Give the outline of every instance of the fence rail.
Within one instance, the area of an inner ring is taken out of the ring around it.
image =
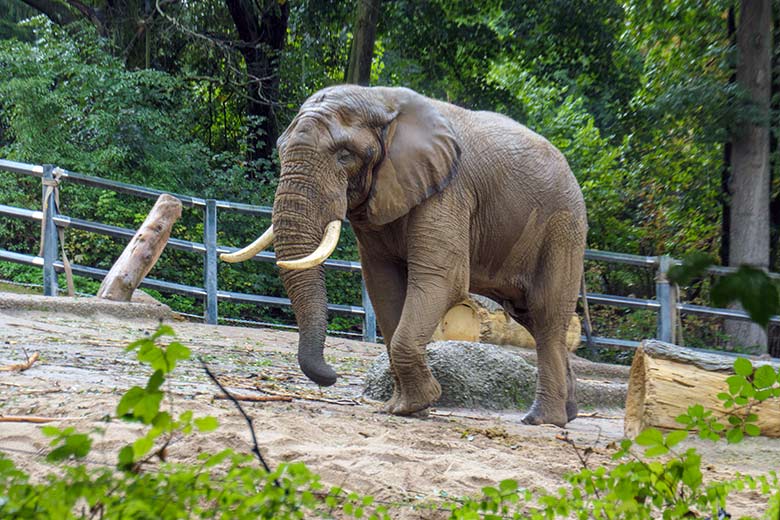
[[[43,238],[43,256],[31,255],[0,249],[0,260],[44,267],[44,294],[53,295],[57,293],[56,273],[65,270],[62,262],[57,259],[57,228],[82,230],[116,238],[128,240],[134,236],[136,230],[66,216],[57,212],[53,192],[48,187],[66,181],[154,200],[167,192],[68,171],[49,165],[33,165],[0,159],[0,170],[43,179],[43,211],[13,207],[0,204],[0,216],[35,221],[49,220],[53,225],[45,227],[49,231]],[[270,217],[272,212],[270,207],[201,198],[172,193],[184,206],[202,208],[204,215],[204,242],[200,243],[170,237],[167,246],[175,249],[204,255],[204,287],[191,286],[169,281],[146,278],[141,285],[161,292],[188,295],[204,300],[204,320],[211,325],[218,321],[217,307],[220,300],[283,307],[290,306],[289,299],[272,296],[258,295],[219,290],[217,283],[217,258],[220,253],[235,252],[237,248],[217,245],[217,210],[234,211],[244,214]],[[720,309],[678,302],[675,290],[668,281],[668,270],[681,262],[666,256],[645,256],[593,250],[586,250],[585,257],[588,261],[614,263],[656,270],[656,299],[647,299],[588,293],[588,303],[630,308],[652,310],[658,313],[657,340],[675,342],[677,313],[684,313],[721,318],[749,320],[747,313],[733,309]],[[362,302],[361,306],[327,304],[331,312],[363,317],[363,340],[376,342],[376,324],[374,312],[363,283],[362,288]],[[362,266],[357,262],[329,259],[323,264],[327,269],[360,273]],[[99,279],[104,278],[108,271],[88,266],[71,265],[74,274]],[[635,347],[638,342],[613,338],[595,338],[595,344],[627,348]],[[716,266],[708,269],[708,274],[721,275],[736,272],[735,268]],[[266,262],[275,262],[276,258],[273,252],[260,252],[252,260]],[[780,317],[773,316],[770,323],[780,324]],[[768,273],[773,279],[780,279],[780,273]]]

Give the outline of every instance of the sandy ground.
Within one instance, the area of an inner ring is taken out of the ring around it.
[[[521,410],[498,412],[436,408],[426,417],[402,418],[379,413],[377,403],[362,399],[362,374],[385,346],[328,337],[326,355],[341,376],[335,386],[322,390],[300,374],[295,359],[297,334],[272,330],[205,325],[174,321],[177,339],[202,356],[229,389],[246,394],[295,396],[291,402],[244,403],[245,410],[253,417],[262,451],[272,466],[284,461],[303,461],[328,484],[341,486],[392,503],[393,518],[435,518],[444,516],[416,507],[452,497],[478,494],[482,487],[512,477],[524,487],[554,489],[563,484],[563,475],[582,467],[574,450],[559,439],[565,430],[551,426],[531,427],[520,424]],[[122,347],[156,328],[156,321],[96,314],[88,317],[38,310],[26,310],[0,307],[0,365],[22,362],[26,353],[40,352],[41,358],[31,369],[20,373],[0,372],[0,415],[48,416],[84,432],[101,425],[106,433],[97,437],[89,462],[96,464],[114,463],[116,446],[134,438],[135,428],[117,421],[106,424],[100,419],[112,414],[121,394],[131,386],[146,382],[147,372]],[[215,452],[225,447],[249,452],[250,435],[242,418],[228,401],[215,399],[217,391],[195,361],[188,361],[179,367],[170,389],[177,409],[216,416],[221,423],[218,431],[174,443],[169,452],[173,460],[190,460],[203,450]],[[758,438],[735,446],[689,441],[703,452],[706,479],[722,479],[736,471],[760,473],[780,468],[780,440]],[[622,438],[622,410],[597,410],[570,423],[566,430],[577,445],[594,448],[589,465],[609,464],[612,443]],[[0,423],[0,448],[26,470],[40,476],[51,469],[42,459],[49,442],[39,433],[40,425],[25,423]],[[729,512],[760,515],[764,499],[746,492],[729,503]]]

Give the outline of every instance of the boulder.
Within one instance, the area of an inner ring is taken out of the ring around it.
[[[521,409],[529,407],[535,396],[537,369],[533,364],[535,356],[530,358],[521,353],[522,349],[509,348],[488,344],[459,341],[434,341],[427,346],[428,361],[434,376],[442,386],[442,396],[434,405],[445,407],[460,407],[499,410]],[[599,365],[581,360],[573,362],[574,366],[585,364],[593,370],[585,371],[587,379],[577,378],[577,402],[583,408],[622,408],[625,403],[627,387],[625,382],[608,374],[600,374]],[[366,375],[364,397],[378,401],[386,401],[392,396],[393,384],[387,353],[377,357]]]

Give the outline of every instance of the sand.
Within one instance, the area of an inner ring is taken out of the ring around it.
[[[419,508],[455,497],[479,494],[481,488],[512,477],[523,487],[555,489],[564,483],[563,476],[582,467],[573,447],[560,440],[565,431],[577,445],[594,449],[588,465],[610,464],[611,446],[623,437],[622,410],[589,410],[563,429],[552,426],[531,427],[521,424],[522,410],[493,411],[435,408],[425,417],[396,417],[380,412],[378,403],[362,398],[362,376],[385,346],[329,337],[326,356],[341,376],[336,386],[320,389],[299,372],[295,358],[297,333],[274,330],[205,325],[173,320],[178,340],[206,359],[212,370],[231,391],[256,395],[292,395],[291,402],[244,403],[245,410],[253,417],[261,449],[270,465],[301,460],[327,484],[366,494],[391,505],[392,518],[445,518],[447,514]],[[36,351],[42,358],[25,372],[0,372],[0,415],[41,416],[60,419],[55,424],[88,431],[100,425],[106,432],[96,437],[89,464],[113,464],[116,447],[133,439],[139,428],[117,421],[105,423],[101,419],[112,414],[122,393],[132,385],[145,383],[148,373],[123,347],[157,328],[155,320],[94,313],[85,316],[48,311],[0,308],[0,366],[20,362]],[[170,460],[192,461],[200,451],[218,451],[226,447],[247,453],[251,447],[247,426],[230,402],[214,398],[219,393],[194,360],[181,363],[169,388],[176,408],[219,418],[219,430],[174,442],[169,451]],[[724,479],[735,471],[759,473],[780,468],[780,440],[758,438],[734,446],[693,441],[685,443],[703,451],[705,479]],[[35,423],[0,423],[0,449],[36,477],[51,470],[43,458],[49,443]],[[732,514],[759,514],[765,500],[749,491],[735,498],[728,508]]]

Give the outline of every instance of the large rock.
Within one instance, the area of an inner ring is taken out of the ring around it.
[[[487,344],[458,341],[435,341],[427,346],[428,361],[432,372],[442,386],[442,396],[435,404],[439,406],[478,408],[500,410],[526,408],[532,403],[535,396],[537,368],[514,349]],[[577,399],[580,406],[622,408],[625,402],[626,384],[621,381],[609,381],[597,374],[588,375],[600,380],[577,380]],[[392,396],[393,384],[387,354],[383,352],[376,360],[366,375],[364,395],[371,400],[386,401]]]
[[[461,406],[494,409],[504,409],[530,406],[534,396],[537,369],[518,355],[506,351],[493,345],[455,341],[437,341],[429,344],[427,348],[428,358],[432,373],[442,386],[442,396],[436,404],[443,406]],[[366,375],[365,397],[386,402],[392,395],[393,382],[389,367],[388,355],[384,353],[378,357]]]

